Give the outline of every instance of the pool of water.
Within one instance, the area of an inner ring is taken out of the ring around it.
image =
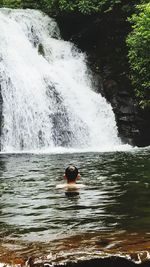
[[[30,244],[43,244],[46,252],[46,244],[52,244],[57,243],[56,247],[64,245],[69,242],[75,245],[75,239],[79,249],[84,240],[90,241],[88,248],[96,236],[106,237],[114,235],[139,236],[146,236],[150,241],[150,149],[140,149],[127,152],[97,153],[78,153],[56,154],[0,154],[0,193],[1,197],[0,206],[0,242],[7,247],[8,242],[19,242],[27,246]],[[80,189],[79,197],[66,197],[64,190],[56,189],[56,185],[63,182],[63,174],[64,170],[70,162],[74,164],[79,168],[81,176],[79,183],[83,183],[87,187]],[[38,247],[38,252],[42,249]],[[81,241],[79,246],[79,240]]]

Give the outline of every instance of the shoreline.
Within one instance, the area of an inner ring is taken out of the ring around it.
[[[46,243],[40,242],[27,242],[16,240],[0,240],[0,267],[7,266],[19,266],[38,267],[43,266],[46,264],[54,266],[64,265],[69,267],[74,265],[78,267],[87,263],[90,264],[95,261],[97,262],[101,262],[102,266],[118,266],[112,264],[118,264],[117,262],[123,261],[123,264],[131,263],[138,264],[149,264],[145,266],[150,266],[150,233],[144,234],[130,233],[102,233],[98,235],[97,233],[93,234],[87,234],[72,236],[66,238],[50,241]],[[120,267],[125,266],[129,266],[131,265],[120,265]],[[107,263],[111,265],[106,265]]]

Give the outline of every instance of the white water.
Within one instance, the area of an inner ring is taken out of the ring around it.
[[[44,15],[38,11],[28,10],[16,10],[0,9],[0,76],[1,90],[3,101],[3,115],[1,145],[2,152],[23,151],[54,151],[58,148],[68,147],[69,149],[82,150],[97,150],[106,151],[117,150],[121,146],[121,142],[117,135],[117,129],[114,114],[111,107],[102,96],[92,90],[92,85],[85,61],[85,55],[77,50],[71,42],[66,42],[60,39],[59,32],[55,21]],[[45,56],[40,55],[38,51],[40,43],[42,44]]]

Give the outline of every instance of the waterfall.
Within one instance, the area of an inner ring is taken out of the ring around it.
[[[39,11],[31,10],[20,10],[0,9],[0,80],[2,103],[1,126],[1,151],[24,151],[49,149],[50,152],[53,148],[62,147],[81,149],[97,148],[102,149],[108,146],[110,150],[121,144],[120,140],[117,135],[117,130],[114,113],[110,104],[99,94],[92,89],[92,77],[89,73],[86,63],[86,57],[72,43],[64,41],[60,38],[59,30],[55,21]]]

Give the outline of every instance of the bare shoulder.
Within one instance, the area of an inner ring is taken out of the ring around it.
[[[58,184],[57,186],[56,184],[56,189],[61,189],[66,188],[66,184]]]
[[[78,189],[86,187],[84,184],[59,184],[55,186],[57,187],[55,188],[60,189]]]

